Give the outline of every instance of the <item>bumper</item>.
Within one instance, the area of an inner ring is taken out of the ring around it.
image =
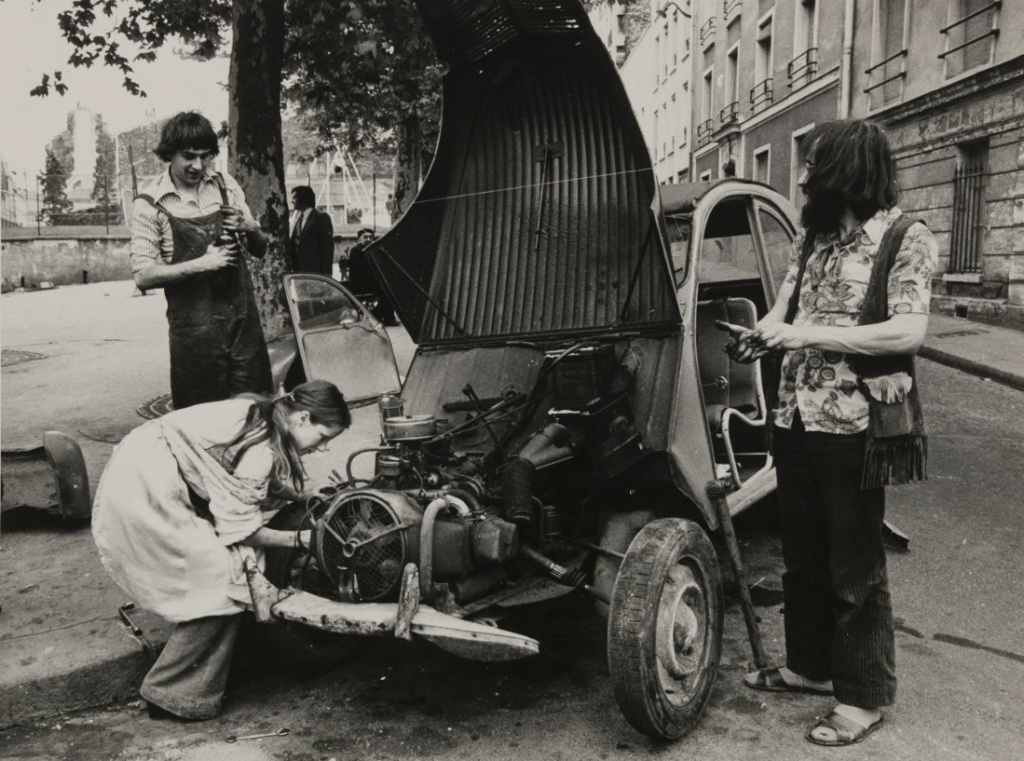
[[[278,590],[260,572],[253,561],[247,561],[245,569],[258,620],[265,621],[279,619],[291,621],[338,634],[369,636],[393,636],[406,639],[420,637],[455,655],[473,660],[488,661],[503,661],[519,659],[539,653],[539,643],[531,638],[491,626],[450,616],[419,602],[419,585],[417,568],[412,563],[406,567],[399,602],[389,603],[347,603],[331,600],[302,591]]]

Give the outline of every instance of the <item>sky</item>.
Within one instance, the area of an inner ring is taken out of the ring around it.
[[[66,63],[72,47],[61,37],[56,15],[71,5],[70,0],[0,0],[0,154],[9,171],[15,171],[19,180],[27,174],[30,184],[45,165],[45,148],[54,137],[66,128],[68,114],[80,106],[102,116],[109,131],[113,134],[183,110],[199,110],[216,124],[227,119],[227,99],[228,59],[224,57],[207,62],[186,61],[173,53],[173,44],[160,51],[156,63],[135,63],[135,79],[148,94],[146,99],[131,95],[123,88],[120,72],[101,65],[76,69]],[[43,74],[60,70],[70,90],[63,96],[52,93],[44,98],[30,96],[29,91],[39,83]]]

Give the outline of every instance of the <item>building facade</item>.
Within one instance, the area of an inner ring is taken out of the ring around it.
[[[902,210],[924,220],[940,240],[941,280],[934,285],[937,297],[954,297],[961,307],[995,314],[1003,306],[1024,307],[1024,22],[1024,0],[963,0],[899,1],[863,0],[857,3],[858,30],[853,47],[853,115],[886,124],[896,149],[903,193]]]
[[[692,62],[692,19],[684,15],[692,12],[690,0],[685,0],[680,4],[644,4],[646,27],[639,33],[619,71],[634,108],[636,117],[644,132],[656,174],[660,182],[688,181],[690,175],[692,94],[691,90]],[[630,18],[623,10],[619,24],[627,24]],[[637,28],[634,14],[630,28]],[[624,31],[620,38],[626,39]]]
[[[764,181],[800,205],[801,141],[815,125],[838,118],[855,117],[875,120],[888,127],[896,150],[905,211],[924,220],[940,239],[941,262],[934,286],[937,307],[1024,326],[1024,94],[1024,0],[685,0],[648,0],[642,3],[596,3],[592,17],[599,33],[618,44],[612,54],[626,59],[621,71],[661,181],[714,179],[732,175]],[[665,31],[664,20],[680,10],[691,14],[689,33]],[[649,25],[642,34],[626,34],[635,27],[639,5],[646,6]],[[673,101],[691,114],[664,118]],[[685,57],[691,62],[690,71],[670,69]],[[683,155],[688,155],[688,172],[678,166]],[[617,19],[621,30],[607,30]]]

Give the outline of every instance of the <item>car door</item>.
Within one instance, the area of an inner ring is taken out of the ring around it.
[[[325,276],[301,273],[284,275],[284,286],[298,349],[308,380],[326,380],[335,384],[350,402],[370,400],[386,393],[399,393],[401,381],[390,339],[383,325],[375,319],[366,307],[339,283]]]

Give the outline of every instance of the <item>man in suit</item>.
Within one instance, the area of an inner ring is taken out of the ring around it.
[[[348,268],[348,278],[345,284],[355,295],[361,297],[368,296],[375,298],[376,306],[372,309],[373,315],[386,326],[395,326],[399,324],[395,315],[394,308],[381,288],[371,270],[367,260],[366,249],[375,240],[375,231],[371,228],[363,228],[357,232],[357,242],[349,249]]]
[[[334,256],[334,237],[333,224],[329,215],[316,209],[316,200],[314,192],[310,186],[297,186],[291,191],[292,203],[296,212],[292,227],[291,244],[292,270],[296,272],[320,274],[330,277],[333,275]]]

